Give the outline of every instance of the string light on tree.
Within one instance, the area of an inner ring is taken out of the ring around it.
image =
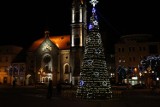
[[[92,11],[92,15],[90,18],[89,30],[88,34],[86,38],[86,43],[83,58],[81,70],[80,74],[80,78],[77,90],[76,96],[77,98],[95,100],[104,100],[112,98],[111,86],[110,83],[109,78],[106,61],[105,57],[104,50],[101,38],[101,33],[100,35],[99,30],[98,19],[96,13],[96,9],[95,7],[98,2],[97,0],[91,0],[90,2],[92,5],[93,6]]]

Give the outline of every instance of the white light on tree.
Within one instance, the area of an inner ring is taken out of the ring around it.
[[[94,8],[95,6],[98,2],[97,0],[91,0],[90,2],[93,6]]]
[[[95,5],[99,2],[96,0],[91,0],[90,3],[92,3],[93,6],[92,11],[92,15],[90,19],[89,30],[86,41],[86,43],[84,51],[85,52],[83,58],[80,74],[80,79],[77,90],[76,95],[77,98],[95,100],[104,100],[112,98],[111,85],[110,86],[109,76],[107,68],[107,65],[104,52],[103,46],[101,38],[101,34],[99,32],[99,27],[96,12]]]

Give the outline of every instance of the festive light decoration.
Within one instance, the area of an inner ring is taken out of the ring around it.
[[[92,12],[92,16],[90,18],[89,30],[98,30],[99,29],[98,18],[97,18],[95,6],[98,2],[97,0],[92,0],[89,2],[93,5]]]
[[[91,0],[90,3],[92,3],[93,6],[92,11],[92,15],[90,19],[89,32],[89,34],[86,39],[86,44],[84,52],[85,52],[83,58],[81,70],[80,75],[80,79],[77,90],[76,96],[77,98],[95,100],[104,100],[112,98],[111,86],[110,84],[105,57],[104,50],[101,38],[101,34],[100,34],[98,29],[99,29],[98,21],[97,19],[95,5],[99,2],[96,0]]]
[[[138,67],[140,68],[142,72],[149,71],[149,72],[154,71],[154,75],[155,73],[154,78],[155,79],[157,78],[155,77],[160,77],[160,71],[159,73],[160,69],[160,56],[150,55],[152,56],[148,56],[142,60],[141,61],[141,65],[143,65]]]
[[[97,0],[91,0],[90,2],[93,6],[94,8],[95,6],[98,2]]]

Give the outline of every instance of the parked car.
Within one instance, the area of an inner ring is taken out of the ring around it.
[[[42,83],[40,82],[35,84],[35,88],[47,88],[47,84],[46,83]]]
[[[72,88],[72,84],[70,83],[60,83],[62,89],[68,89]]]
[[[120,90],[129,89],[131,88],[131,84],[119,83],[115,83],[117,84],[112,84],[111,87],[112,89],[116,89]]]
[[[131,87],[134,89],[145,89],[147,87],[145,86],[147,85],[143,84],[138,83],[140,84],[136,84]]]

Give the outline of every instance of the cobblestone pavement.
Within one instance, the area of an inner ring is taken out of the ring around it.
[[[141,106],[150,107],[159,106],[160,104],[160,95],[150,93],[150,91],[143,90],[139,91],[124,91],[124,93],[119,95],[114,95],[112,99],[105,101],[91,101],[79,100],[73,97],[67,97],[57,96],[53,96],[52,99],[46,99],[46,89],[37,89],[33,87],[18,87],[14,88],[8,87],[0,87],[0,103],[1,107],[9,107],[13,106],[18,107],[136,107],[143,107]]]

